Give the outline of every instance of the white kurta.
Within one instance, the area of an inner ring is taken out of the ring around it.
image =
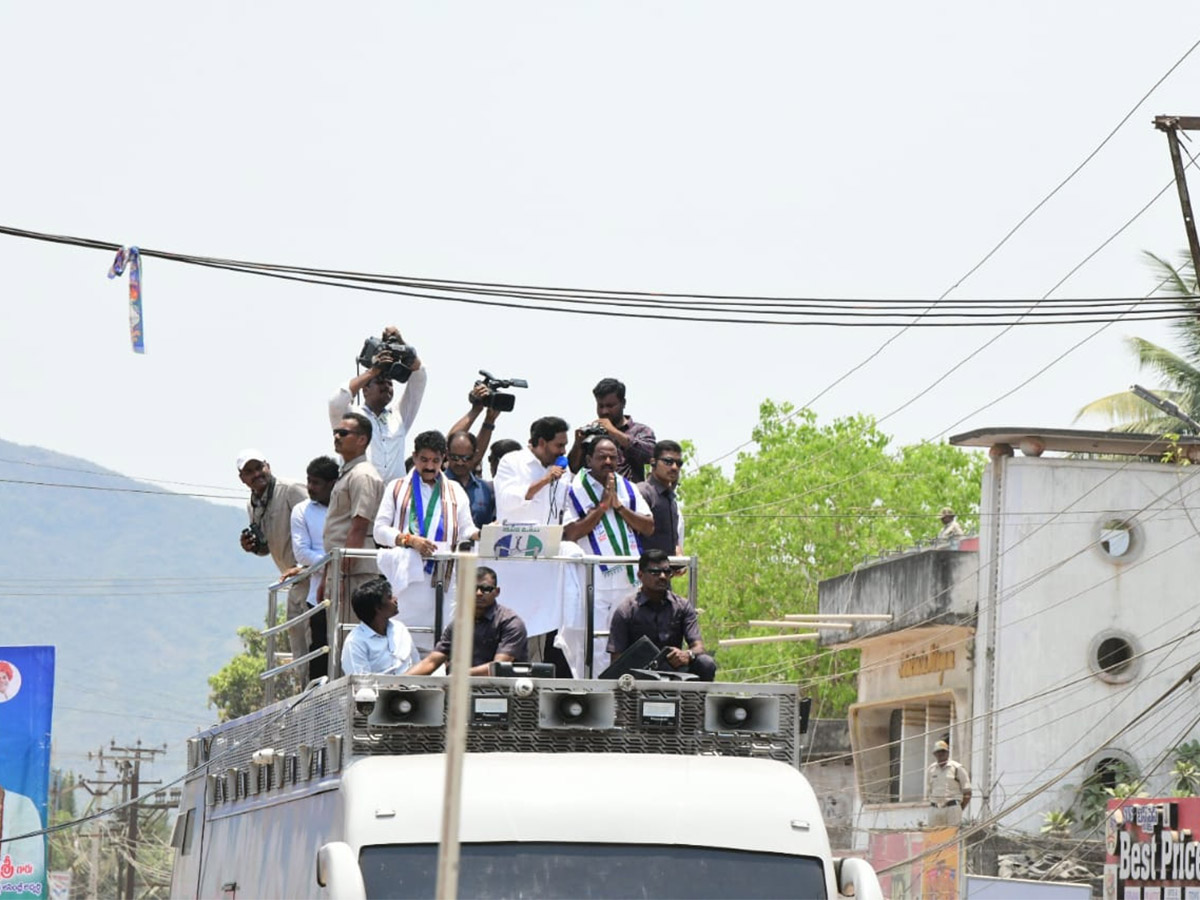
[[[634,566],[619,565],[605,568],[594,566],[593,623],[595,632],[607,632],[613,610],[625,599],[639,589]],[[604,525],[606,520],[613,535],[620,539],[622,533],[617,513],[609,510],[588,537],[581,537],[577,543],[583,554],[606,556],[622,556],[627,554],[624,546],[614,546]],[[604,487],[586,471],[577,476],[570,493],[579,506],[569,498],[563,524],[571,523],[581,519],[595,506],[583,485],[588,484],[597,498],[603,497]],[[622,503],[635,512],[648,512],[647,504],[630,481],[618,476],[618,490]],[[593,645],[593,678],[608,667],[610,659],[607,649],[607,637],[595,637]],[[623,531],[628,539],[628,556],[640,556],[639,536],[626,524]],[[582,572],[579,577],[581,591],[586,583]]]
[[[434,634],[436,593],[431,574],[424,572],[424,560],[416,550],[394,546],[401,532],[416,533],[411,526],[408,506],[401,507],[405,491],[404,479],[398,479],[386,486],[375,521],[373,538],[380,547],[393,548],[380,554],[379,569],[388,579],[397,598],[400,619],[407,625],[417,646],[425,653],[431,651],[439,635]],[[454,510],[458,541],[474,537],[478,530],[471,517],[469,497],[459,483],[443,477],[443,491],[449,491],[446,507]],[[423,509],[430,514],[428,534],[435,536],[443,515],[441,501],[429,508],[434,487],[417,479]],[[449,623],[453,615],[456,582],[451,578],[444,591],[442,627]],[[438,543],[438,550],[452,550],[453,527],[446,527],[444,535],[446,539]]]

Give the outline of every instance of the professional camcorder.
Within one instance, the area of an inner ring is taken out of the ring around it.
[[[608,430],[602,425],[595,423],[582,426],[579,430],[581,437],[584,441],[593,440],[597,438],[610,436]]]
[[[481,380],[476,382],[476,386],[483,385],[488,388],[488,396],[481,400],[469,394],[469,400],[473,405],[477,405],[503,412],[511,412],[515,405],[515,395],[501,392],[501,389],[514,387],[523,388],[528,388],[528,382],[524,379],[498,379],[486,370],[479,370],[479,374],[483,376]]]
[[[385,352],[390,355],[391,363],[383,374],[395,381],[403,383],[408,381],[412,373],[412,365],[417,359],[417,349],[411,345],[402,343],[394,333],[380,338],[372,336],[366,339],[356,361],[365,368],[372,368],[378,355]]]

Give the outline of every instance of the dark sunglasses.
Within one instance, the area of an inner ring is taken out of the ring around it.
[[[476,584],[476,591],[487,594],[493,593],[497,589],[497,585],[486,585]]]
[[[453,454],[448,454],[448,460],[453,461],[461,462],[465,462],[469,461],[472,457],[472,455]]]
[[[674,467],[681,466],[682,462],[682,459],[666,458],[658,458],[657,462],[665,465]]]
[[[352,434],[359,434],[360,432],[354,430],[343,428],[333,429],[333,435],[340,437],[345,437]]]

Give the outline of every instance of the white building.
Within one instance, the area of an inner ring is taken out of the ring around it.
[[[978,541],[918,550],[868,565],[820,585],[820,613],[891,613],[893,621],[858,624],[849,636],[828,634],[825,644],[862,649],[858,699],[849,716],[858,787],[858,840],[867,830],[919,828],[927,818],[923,774],[936,740],[949,739],[953,757],[968,765],[976,789],[970,816],[1000,815],[1000,825],[1036,834],[1047,810],[1070,808],[1083,781],[1119,760],[1141,776],[1156,772],[1145,787],[1152,794],[1166,789],[1173,748],[1200,733],[1200,677],[1160,699],[1200,657],[1200,607],[1192,590],[1200,583],[1200,465],[1165,464],[1164,454],[1200,459],[1200,438],[1185,437],[1176,444],[1151,436],[1068,430],[984,429],[952,438],[954,444],[991,450],[981,492]],[[1048,457],[1045,453],[1100,454],[1106,458]]]

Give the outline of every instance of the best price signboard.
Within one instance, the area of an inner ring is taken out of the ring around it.
[[[1200,798],[1179,798],[1113,799],[1108,802],[1106,821],[1106,859],[1104,885],[1104,900],[1200,900],[1200,814]]]

